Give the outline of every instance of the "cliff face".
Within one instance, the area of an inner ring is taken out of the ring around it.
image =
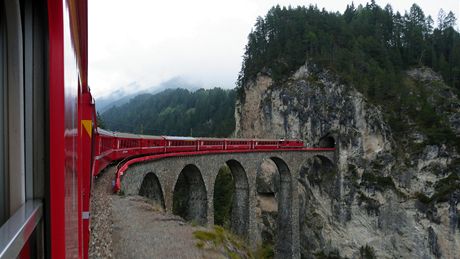
[[[285,83],[277,84],[267,75],[262,75],[245,85],[236,106],[236,134],[240,137],[275,138],[300,138],[309,146],[326,146],[334,144],[338,149],[338,160],[335,168],[320,159],[311,160],[300,173],[299,185],[301,205],[301,252],[303,257],[310,258],[320,255],[337,255],[354,258],[360,255],[373,254],[380,258],[460,258],[460,157],[454,146],[428,144],[425,135],[414,126],[414,132],[403,136],[393,133],[387,121],[383,108],[369,103],[363,95],[350,86],[342,85],[331,73],[306,65],[296,71]],[[407,72],[408,80],[417,81],[430,95],[430,102],[436,105],[436,112],[448,120],[453,132],[460,136],[460,102],[454,92],[442,82],[440,78],[429,69],[418,69]],[[272,238],[276,212],[276,206],[271,206],[264,214],[263,195],[261,190],[260,209],[264,224],[260,223],[263,234],[261,238],[265,240]],[[261,177],[260,185],[275,186],[271,189],[276,193],[276,177]],[[409,125],[415,122],[403,114],[400,119]]]

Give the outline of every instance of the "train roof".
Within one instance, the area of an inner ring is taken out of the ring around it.
[[[131,138],[148,139],[164,139],[160,136],[146,135],[136,134],[128,133],[116,132],[113,134],[117,137],[122,138]]]
[[[103,135],[114,136],[114,132],[108,131],[98,127],[97,130],[98,134]]]
[[[115,132],[110,131],[99,128],[97,130],[100,135],[104,135],[109,136],[124,138],[133,138],[152,139],[163,139],[163,137],[159,136],[147,135],[135,134],[131,133]]]
[[[169,140],[181,140],[194,141],[199,139],[193,137],[189,137],[173,136],[162,136],[164,139]]]
[[[222,138],[218,138],[204,137],[200,137],[196,139],[199,139],[197,140],[212,141],[223,141],[226,139]]]
[[[299,139],[256,139],[234,138],[222,138],[202,137],[195,138],[195,137],[172,136],[160,136],[146,135],[127,133],[118,132],[114,132],[98,128],[97,130],[99,134],[109,136],[113,136],[123,138],[131,138],[154,139],[177,140],[193,141],[197,140],[212,141],[224,141],[222,140],[229,141],[300,141],[304,142]]]

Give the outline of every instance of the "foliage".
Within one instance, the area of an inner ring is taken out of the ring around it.
[[[382,8],[373,1],[364,6],[360,5],[356,8],[353,3],[347,7],[343,14],[321,10],[315,6],[291,8],[277,6],[272,8],[264,18],[258,17],[254,30],[249,34],[242,68],[239,78],[239,86],[243,85],[262,71],[269,72],[274,80],[283,80],[308,60],[337,72],[345,79],[358,85],[370,96],[387,95],[378,88],[398,87],[399,70],[415,65],[424,65],[432,67],[443,75],[446,82],[455,87],[460,87],[460,50],[459,33],[454,30],[456,20],[452,12],[446,17],[441,10],[438,27],[433,29],[433,22],[430,16],[426,17],[418,4],[413,4],[409,11],[402,15],[398,12],[394,13],[392,7],[388,5]]]
[[[214,229],[209,231],[200,230],[193,232],[194,237],[198,240],[196,244],[197,247],[203,249],[208,249],[220,252],[221,253],[230,258],[261,258],[259,257],[255,257],[253,253],[243,240],[229,232],[223,228],[219,226],[214,226]]]
[[[227,137],[234,131],[235,125],[234,113],[235,105],[235,90],[224,90],[220,88],[202,89],[193,92],[183,89],[169,89],[154,95],[150,94],[144,94],[136,96],[127,103],[123,105],[113,107],[103,113],[102,117],[106,123],[107,128],[111,130],[118,131],[154,135],[206,136],[213,137]]]
[[[214,206],[214,218],[215,224],[220,226],[227,227],[230,225],[233,196],[235,191],[234,182],[230,169],[226,164],[220,169],[215,181],[215,186],[213,202]]]
[[[447,201],[451,193],[455,191],[460,191],[460,177],[458,173],[452,172],[450,175],[436,182],[435,187],[435,193],[429,198],[433,201],[442,202]]]
[[[372,259],[377,258],[375,254],[375,250],[371,246],[367,245],[360,247],[360,259]]]
[[[415,198],[421,202],[425,204],[427,204],[431,202],[431,201],[430,197],[429,197],[423,193],[421,192],[416,192],[415,194]]]
[[[267,259],[274,258],[274,250],[273,245],[269,244],[263,244],[259,246],[254,253],[254,258],[262,258]]]
[[[373,215],[378,216],[380,212],[380,208],[381,204],[378,201],[378,200],[373,199],[365,195],[364,193],[360,192],[358,198],[358,204],[359,206],[363,205],[368,215]]]
[[[320,251],[320,252],[315,254],[315,257],[319,259],[343,259],[343,257],[341,257],[339,251],[336,249],[333,250],[328,252]]]
[[[446,177],[436,182],[434,186],[434,192],[430,197],[420,192],[415,193],[415,198],[424,204],[430,204],[434,202],[443,202],[447,201],[452,193],[456,192],[460,192],[460,178],[459,173],[453,172]]]
[[[223,254],[228,258],[241,258],[256,259],[263,258],[265,259],[274,258],[274,250],[272,246],[268,245],[258,246],[254,251],[248,246],[246,242],[239,237],[231,233],[225,229],[219,226],[214,226],[214,229],[209,231],[203,230],[199,230],[194,232],[193,234],[196,239],[198,239],[196,246],[201,249],[207,249],[217,251]]]
[[[386,176],[380,176],[373,173],[365,172],[364,172],[362,176],[362,185],[366,185],[364,186],[369,187],[374,186],[376,189],[380,191],[384,191],[387,189],[396,189],[395,184],[393,180],[390,176],[384,177]]]
[[[354,86],[372,102],[383,107],[386,116],[397,136],[404,136],[414,129],[401,119],[404,115],[415,120],[415,126],[427,136],[430,143],[460,143],[447,125],[445,120],[435,112],[435,107],[426,100],[433,93],[420,91],[421,87],[408,80],[404,71],[414,67],[426,66],[441,74],[445,82],[454,89],[460,90],[460,35],[454,28],[456,20],[452,12],[446,14],[442,9],[439,14],[437,26],[434,28],[432,16],[426,17],[421,8],[415,3],[406,14],[395,13],[389,4],[383,8],[373,2],[355,7],[353,3],[347,7],[343,14],[336,12],[328,12],[324,9],[320,10],[315,6],[303,7],[272,7],[264,18],[258,17],[253,31],[249,34],[242,67],[239,75],[237,91],[241,98],[244,91],[243,87],[260,73],[268,74],[278,83],[285,81],[294,71],[307,62],[333,72],[346,84]]]
[[[395,193],[401,197],[406,197],[406,194],[401,191],[401,190],[397,188],[393,180],[390,176],[381,176],[376,174],[372,172],[364,172],[362,175],[361,181],[361,185],[369,189],[377,190],[378,191],[383,192],[389,189],[393,190]]]
[[[97,113],[97,117],[96,115],[97,122],[97,126],[100,128],[104,129],[106,128],[105,123],[102,117],[98,111]]]

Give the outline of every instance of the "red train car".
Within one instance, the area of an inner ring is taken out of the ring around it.
[[[197,146],[198,146],[197,150],[200,151],[222,150],[224,150],[226,149],[226,143],[225,139],[209,138],[201,138],[196,141],[198,141]]]
[[[279,143],[279,148],[297,148],[304,147],[304,142],[300,140],[280,140]]]
[[[163,137],[165,141],[165,152],[167,153],[184,152],[189,152],[196,151],[198,148],[198,142],[196,138],[190,137],[185,137],[167,136],[163,136]]]
[[[87,52],[87,0],[0,0],[0,99],[5,100],[0,103],[0,258],[7,258],[51,258],[87,258],[89,230],[89,199],[91,180],[92,147],[95,125],[94,103],[87,82]]]
[[[256,150],[265,150],[278,149],[280,146],[280,142],[283,142],[278,140],[260,139],[258,139],[253,141],[253,148]]]
[[[252,140],[244,139],[226,139],[226,150],[250,150],[253,146],[253,142]]]

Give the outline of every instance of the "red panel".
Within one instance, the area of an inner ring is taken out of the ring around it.
[[[19,256],[17,257],[20,259],[27,259],[31,258],[31,251],[30,240],[27,240],[20,252]]]
[[[92,153],[93,144],[92,146],[93,129],[92,124],[94,120],[94,106],[92,102],[92,96],[87,92],[79,96],[79,118],[80,123],[79,128],[79,135],[80,139],[79,148],[79,168],[81,183],[80,195],[82,204],[81,209],[79,213],[80,217],[79,222],[81,237],[79,238],[83,243],[82,252],[83,258],[87,258],[88,254],[89,236],[90,236],[89,227],[90,196],[90,192],[92,177],[91,173]],[[83,214],[85,217],[81,218]]]
[[[86,7],[86,1],[79,1],[77,6],[72,1],[60,0],[48,0],[49,44],[49,77],[50,83],[49,87],[50,133],[50,218],[51,249],[50,253],[52,258],[75,258],[84,256],[83,249],[87,247],[83,245],[85,240],[84,229],[88,227],[82,223],[81,212],[85,204],[89,203],[87,188],[88,183],[83,181],[82,173],[84,168],[91,167],[86,163],[91,163],[91,157],[85,158],[79,157],[87,161],[78,160],[78,154],[84,150],[79,148],[79,115],[78,100],[80,75],[85,74],[86,67],[81,64],[82,56],[78,57],[78,48],[75,43],[76,38],[81,43],[86,41],[86,35],[79,34],[72,31],[70,24],[75,25],[75,21],[81,19],[86,20],[86,16],[80,17],[79,9],[82,4]],[[85,51],[81,51],[81,47],[86,48],[86,44],[80,44],[80,54],[85,55],[84,60],[88,59]],[[79,15],[71,17],[75,20],[70,20],[70,10]],[[66,4],[70,3],[71,7]]]
[[[65,188],[64,184],[65,180],[65,160],[64,145],[65,141],[64,132],[65,109],[64,100],[64,63],[63,22],[63,4],[62,0],[48,0],[49,41],[49,87],[50,101],[49,105],[50,115],[50,180],[50,210],[51,258],[65,258],[66,245],[65,240]]]

